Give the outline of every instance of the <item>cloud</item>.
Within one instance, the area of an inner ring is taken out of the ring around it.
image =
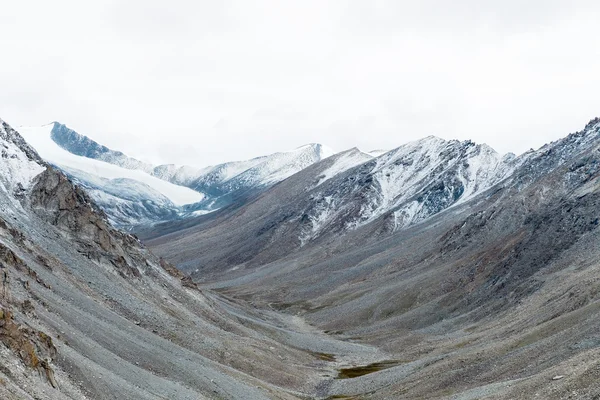
[[[0,107],[1,117],[16,125],[32,125],[58,120],[109,146],[159,162],[187,162],[206,165],[294,148],[308,142],[321,142],[340,150],[356,146],[366,149],[394,147],[429,134],[485,142],[502,151],[523,152],[583,127],[589,119],[599,114],[600,48],[596,17],[600,9],[598,2],[553,0],[486,2],[473,0],[443,1],[344,0],[320,1],[237,0],[211,1],[104,0],[86,4],[71,0],[48,2],[26,0],[3,5],[3,22],[0,26]]]

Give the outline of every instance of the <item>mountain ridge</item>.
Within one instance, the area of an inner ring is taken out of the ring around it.
[[[153,166],[130,157],[119,151],[112,150],[58,122],[54,122],[41,128],[20,128],[26,135],[51,161],[79,183],[86,187],[111,218],[113,224],[132,231],[136,226],[152,224],[167,220],[176,220],[214,211],[236,201],[256,194],[311,164],[331,155],[332,151],[319,144],[309,144],[287,152],[276,153],[245,161],[231,162],[201,169],[188,166],[165,165]],[[126,184],[133,188],[138,188],[138,196],[121,197],[110,187],[116,185],[126,186],[113,179],[127,179]],[[51,148],[55,145],[68,154],[61,155]],[[121,173],[98,162],[122,168]],[[153,179],[159,179],[173,186],[158,183]],[[49,129],[49,141],[45,137]],[[190,190],[200,194],[192,195]]]
[[[312,241],[319,241],[319,236],[343,235],[349,231],[374,223],[380,227],[382,233],[389,234],[426,220],[432,216],[482,193],[505,178],[526,159],[500,155],[486,145],[477,145],[470,141],[446,141],[433,136],[403,145],[376,158],[364,157],[362,152],[349,150],[312,165],[277,185],[243,207],[246,219],[234,221],[228,231],[234,232],[245,226],[253,226],[244,235],[263,239],[269,243],[273,240],[270,236],[287,238],[277,254],[295,250]],[[186,236],[181,243],[200,243],[197,248],[182,244],[182,253],[177,255],[166,252],[173,261],[197,251],[202,254],[204,246],[210,247],[213,240],[205,225],[227,227],[230,219],[215,214],[214,223],[208,218],[202,218],[196,231],[190,223],[184,223]],[[176,222],[168,226],[160,225],[148,232],[140,232],[142,238],[168,242],[173,238],[182,236],[173,226]],[[240,247],[240,241],[233,240],[227,248],[234,260],[238,252],[249,258],[264,249],[260,246]],[[192,272],[193,256],[180,267]],[[171,233],[161,240],[154,237],[162,230]],[[219,232],[215,237],[227,241]]]

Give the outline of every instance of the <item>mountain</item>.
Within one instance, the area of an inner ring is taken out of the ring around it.
[[[213,268],[229,266],[231,259],[241,263],[251,260],[256,254],[267,255],[270,248],[281,254],[296,250],[312,241],[318,241],[371,224],[386,234],[409,227],[451,207],[459,205],[484,192],[507,177],[528,158],[528,154],[518,157],[511,154],[502,156],[486,145],[478,145],[470,141],[446,141],[433,136],[401,146],[376,158],[354,149],[336,155],[304,169],[263,194],[256,200],[242,206],[244,210],[238,219],[236,210],[218,213],[213,217],[199,219],[196,228],[186,221],[160,225],[151,231],[139,232],[147,239],[173,232],[174,242],[169,236],[160,239],[177,249],[177,255],[165,249],[164,254],[189,271],[197,263],[193,254],[215,256],[213,241],[227,244],[223,249],[229,259],[207,261]],[[239,240],[240,231],[243,236],[252,240]],[[260,258],[256,263],[261,264],[266,259]],[[185,236],[178,231],[185,228]]]
[[[354,149],[327,157],[241,201],[237,200],[209,214],[154,225],[147,232],[149,249],[135,237],[114,228],[86,189],[46,162],[9,126],[0,120],[0,343],[0,398],[77,399],[316,398],[404,399],[423,398],[458,399],[596,399],[600,394],[598,359],[600,348],[600,223],[600,119],[595,119],[579,132],[519,156],[501,156],[485,145],[428,137],[374,157]],[[114,186],[115,194],[127,198],[126,187]]]
[[[449,207],[464,202],[489,188],[511,174],[514,169],[523,159],[517,160],[514,155],[501,156],[487,145],[477,145],[472,142],[446,141],[433,136],[401,146],[361,165],[345,174],[337,176],[324,185],[313,189],[312,197],[316,200],[304,206],[303,215],[305,233],[300,240],[307,241],[327,229],[351,229],[375,220],[383,216],[389,221],[391,230],[396,230],[424,220]],[[331,176],[330,169],[323,173]]]
[[[599,284],[600,232],[597,213],[600,202],[600,119],[595,119],[579,132],[519,156],[501,156],[485,145],[429,138],[402,146],[371,160],[347,162],[361,156],[354,150],[318,162],[276,185],[250,201],[197,219],[193,223],[160,225],[146,235],[150,248],[192,275],[201,286],[241,303],[296,316],[338,340],[375,347],[386,355],[375,363],[364,360],[339,367],[338,377],[320,384],[320,398],[388,399],[393,398],[596,399],[600,394],[600,372],[597,360],[600,349],[600,299]]]
[[[72,182],[59,170],[49,165],[8,125],[0,119],[0,275],[2,279],[0,304],[0,398],[10,400],[33,398],[43,400],[78,399],[296,399],[302,397],[318,397],[317,388],[332,371],[321,351],[334,351],[342,357],[375,359],[380,356],[376,349],[332,339],[292,318],[276,313],[260,312],[201,289],[166,261],[155,256],[134,237],[113,228],[86,191]]]
[[[112,150],[94,141],[86,136],[82,135],[62,124],[54,121],[51,125],[50,137],[58,146],[72,154],[113,164],[123,168],[138,170],[151,174],[153,169],[152,165],[148,164],[127,156],[121,152]]]
[[[86,188],[92,197],[108,215],[111,222],[117,226],[130,230],[141,225],[150,225],[158,222],[175,220],[211,212],[237,201],[249,198],[312,164],[332,155],[332,151],[319,144],[311,144],[292,151],[278,153],[245,161],[230,162],[212,167],[202,168],[187,166],[165,165],[154,166],[127,156],[121,152],[110,149],[76,132],[62,124],[56,122],[42,127],[23,127],[19,129],[28,141],[37,149],[44,159],[61,169],[80,185]]]
[[[313,164],[333,155],[333,151],[320,144],[311,144],[286,152],[282,152],[246,161],[225,163],[214,167],[195,178],[188,186],[195,190],[208,193],[211,198],[210,210],[223,207],[241,199],[248,198],[285,179]]]
[[[133,161],[120,153],[112,152],[84,137],[80,137],[75,133],[55,123],[38,128],[20,128],[24,136],[46,161],[59,168],[79,184],[87,189],[96,202],[108,215],[111,223],[125,228],[145,223],[150,223],[179,217],[184,206],[202,201],[205,196],[190,189],[169,183],[152,176],[142,170],[127,168],[106,162],[107,158],[121,160],[121,164],[134,165]],[[64,146],[80,154],[74,154],[64,149]],[[98,159],[87,157],[92,154],[100,155]],[[59,140],[62,145],[58,145],[54,140]]]

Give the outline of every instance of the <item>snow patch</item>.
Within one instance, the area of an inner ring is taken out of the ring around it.
[[[306,231],[300,236],[301,246],[305,244],[313,238],[316,237],[323,228],[330,220],[333,213],[332,206],[333,196],[324,196],[318,203],[315,210],[315,214],[309,217],[310,228]]]
[[[192,216],[200,216],[205,215],[211,213],[215,211],[217,211],[217,209],[213,210],[197,210],[191,213]]]
[[[32,160],[14,143],[0,139],[0,182],[5,192],[10,194],[15,190],[25,190],[29,188],[34,178],[47,168]]]
[[[351,150],[344,153],[340,154],[338,158],[334,161],[332,165],[324,171],[321,176],[319,181],[316,186],[320,185],[326,181],[348,170],[372,159],[372,157],[365,153],[363,153],[357,150]]]
[[[415,220],[418,213],[420,209],[420,205],[417,201],[413,201],[393,213],[394,219],[394,226],[393,231],[399,230],[403,228],[412,224]]]
[[[368,152],[365,153],[369,155],[370,155],[373,157],[378,157],[388,152],[390,150],[379,149],[375,149],[377,150],[372,150]]]

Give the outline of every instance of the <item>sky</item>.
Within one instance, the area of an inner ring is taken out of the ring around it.
[[[0,117],[15,126],[35,126],[57,120],[105,145],[147,161],[203,166],[288,150],[316,141],[339,151],[358,146],[361,150],[390,149],[428,135],[486,143],[501,152],[520,153],[579,130],[592,118],[600,115],[600,2],[593,0],[502,0],[408,0],[227,0],[213,1],[99,0],[92,2],[66,0],[42,1],[4,1],[0,10]]]

